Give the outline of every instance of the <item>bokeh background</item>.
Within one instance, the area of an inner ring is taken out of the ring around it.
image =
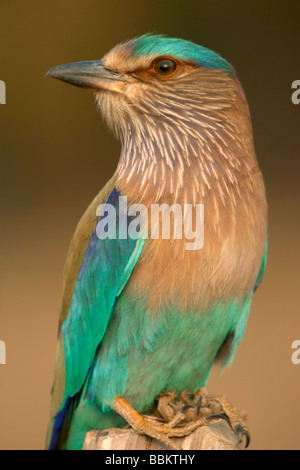
[[[247,96],[252,116],[257,155],[265,178],[270,209],[268,262],[264,281],[255,296],[248,326],[234,364],[221,377],[214,370],[208,384],[211,392],[226,394],[237,407],[248,411],[252,440],[251,449],[300,449],[300,366],[291,364],[292,342],[300,337],[299,288],[299,169],[300,106],[292,105],[291,98],[293,80],[300,79],[299,42],[299,2],[200,0],[196,1],[160,0],[88,0],[76,1],[1,0],[0,39],[0,79],[7,83],[7,104],[0,107],[1,200],[0,251],[1,286],[0,339],[5,341],[7,349],[7,365],[0,365],[0,448],[5,449],[42,449],[44,445],[53,376],[63,266],[69,241],[80,217],[91,200],[113,173],[118,161],[119,145],[101,122],[90,93],[45,77],[46,70],[56,65],[71,61],[97,59],[117,43],[143,33],[153,31],[186,38],[216,50],[234,64]]]

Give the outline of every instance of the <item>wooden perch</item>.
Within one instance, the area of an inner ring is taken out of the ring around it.
[[[156,440],[150,438],[136,433],[131,429],[125,429],[112,428],[101,432],[94,430],[87,433],[82,450],[166,450],[166,448]],[[225,421],[220,419],[206,426],[198,428],[189,435],[183,438],[174,438],[173,440],[184,450],[240,450],[244,448],[244,443],[238,443],[238,436],[233,432]]]
[[[147,418],[154,423],[159,424],[176,422],[175,435],[182,429],[188,429],[187,433],[180,433],[185,437],[172,437],[175,446],[184,450],[242,450],[246,445],[239,441],[238,434],[234,432],[227,421],[219,418],[211,420],[205,419],[212,415],[225,414],[234,426],[238,423],[240,428],[247,432],[246,415],[238,413],[236,409],[230,405],[225,397],[216,397],[210,396],[205,388],[201,388],[192,396],[187,390],[178,395],[173,392],[165,392],[159,395],[153,413]],[[166,450],[166,446],[157,440],[135,432],[130,426],[121,429],[117,428],[106,429],[102,431],[93,430],[87,433],[82,450]],[[199,425],[200,421],[204,425]]]

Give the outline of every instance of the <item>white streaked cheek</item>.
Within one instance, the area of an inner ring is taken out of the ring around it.
[[[126,97],[127,101],[133,105],[138,105],[138,104],[149,92],[149,87],[146,83],[140,82],[134,83],[136,82],[132,83],[128,83],[124,89],[124,93]]]
[[[120,129],[124,130],[128,125],[130,118],[130,107],[128,104],[126,99],[124,99],[124,95],[119,95],[104,91],[95,93],[95,98],[97,106],[109,128],[115,132],[118,138]]]

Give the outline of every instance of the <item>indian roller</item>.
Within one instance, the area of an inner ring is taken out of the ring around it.
[[[267,246],[267,204],[263,179],[255,154],[249,109],[242,87],[232,66],[218,54],[191,41],[154,34],[147,34],[117,45],[100,60],[71,63],[51,68],[47,75],[74,85],[92,90],[98,107],[107,123],[121,142],[121,154],[115,173],[91,203],[79,223],[70,244],[65,267],[51,408],[47,445],[48,449],[81,449],[88,430],[125,426],[128,422],[139,432],[160,439],[159,429],[144,418],[161,392],[189,390],[193,393],[206,384],[212,366],[216,361],[224,367],[232,362],[245,329],[254,292],[262,280],[265,267]],[[191,205],[193,212],[198,204],[204,204],[204,242],[201,249],[187,249],[185,237],[145,237],[141,228],[140,236],[130,237],[127,232],[134,217],[121,208],[120,197],[126,198],[128,208],[140,203],[148,209],[152,205]],[[97,228],[107,215],[107,206],[113,207],[118,222],[115,237],[98,237]],[[161,438],[163,442],[172,441],[165,433]]]

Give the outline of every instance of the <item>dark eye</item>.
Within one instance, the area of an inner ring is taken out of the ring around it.
[[[177,66],[177,65],[173,60],[169,59],[159,59],[155,64],[155,71],[158,75],[163,76],[167,76],[172,74],[175,70]]]

